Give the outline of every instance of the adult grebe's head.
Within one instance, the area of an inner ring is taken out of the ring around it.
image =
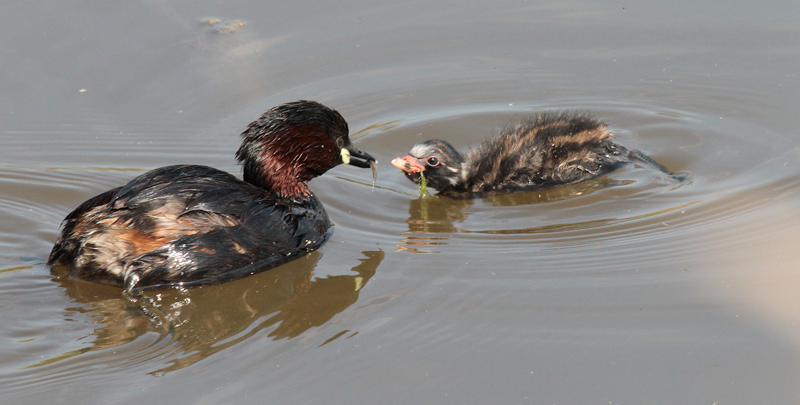
[[[288,198],[307,198],[312,196],[305,183],[342,163],[364,168],[370,167],[370,162],[376,162],[372,156],[354,147],[350,142],[347,123],[338,112],[314,101],[301,100],[280,105],[269,109],[258,119],[250,124],[242,134],[243,142],[236,154],[237,159],[243,166],[244,180]]]

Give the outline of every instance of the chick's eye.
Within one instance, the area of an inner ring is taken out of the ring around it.
[[[439,165],[440,163],[439,159],[435,156],[431,156],[426,159],[426,163],[430,166],[435,167]]]

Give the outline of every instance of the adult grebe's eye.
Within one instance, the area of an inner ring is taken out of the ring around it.
[[[440,163],[439,159],[435,156],[431,156],[426,159],[426,162],[429,166],[434,167],[438,166]]]

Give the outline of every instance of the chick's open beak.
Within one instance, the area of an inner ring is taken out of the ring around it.
[[[342,163],[347,164],[362,168],[367,168],[371,167],[370,162],[376,162],[375,158],[367,153],[360,150],[351,145],[341,149]]]
[[[396,167],[400,169],[405,173],[410,174],[424,171],[425,167],[420,163],[418,159],[410,155],[406,155],[405,157],[393,159],[391,163]]]

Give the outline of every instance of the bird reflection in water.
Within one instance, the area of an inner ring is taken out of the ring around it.
[[[469,209],[476,201],[496,207],[506,207],[532,205],[562,201],[586,195],[607,188],[632,184],[629,180],[615,180],[608,178],[597,178],[585,181],[546,189],[515,193],[491,194],[478,200],[468,199],[457,199],[441,196],[423,197],[409,201],[409,217],[406,221],[409,229],[405,231],[395,251],[404,251],[412,253],[437,253],[435,246],[445,245],[452,234],[459,233],[502,233],[506,234],[531,233],[550,227],[540,226],[522,229],[473,231],[460,226],[470,216]],[[534,208],[531,208],[531,216],[535,215]]]
[[[179,289],[169,288],[146,291],[135,297],[123,296],[117,288],[64,277],[56,278],[73,300],[81,305],[80,311],[102,326],[92,331],[95,338],[90,347],[44,360],[28,368],[33,368],[50,364],[88,352],[117,347],[133,342],[148,332],[158,332],[158,341],[144,347],[149,353],[135,353],[131,360],[140,361],[144,358],[151,358],[155,362],[167,357],[169,365],[152,373],[158,375],[184,368],[261,333],[265,330],[272,340],[289,339],[299,336],[311,328],[321,326],[356,302],[361,291],[374,274],[384,257],[384,251],[363,251],[364,258],[352,270],[354,274],[328,276],[323,278],[313,278],[314,270],[322,254],[315,252],[283,266],[245,278],[218,285]],[[323,344],[328,343],[340,337],[356,335],[356,331],[343,330],[333,334]]]
[[[409,230],[404,232],[400,243],[395,251],[405,251],[413,253],[438,253],[438,251],[430,249],[430,247],[447,244],[449,237],[445,235],[463,231],[454,226],[454,223],[463,222],[467,217],[465,210],[472,205],[472,200],[459,200],[442,197],[424,197],[410,201],[408,224]]]

